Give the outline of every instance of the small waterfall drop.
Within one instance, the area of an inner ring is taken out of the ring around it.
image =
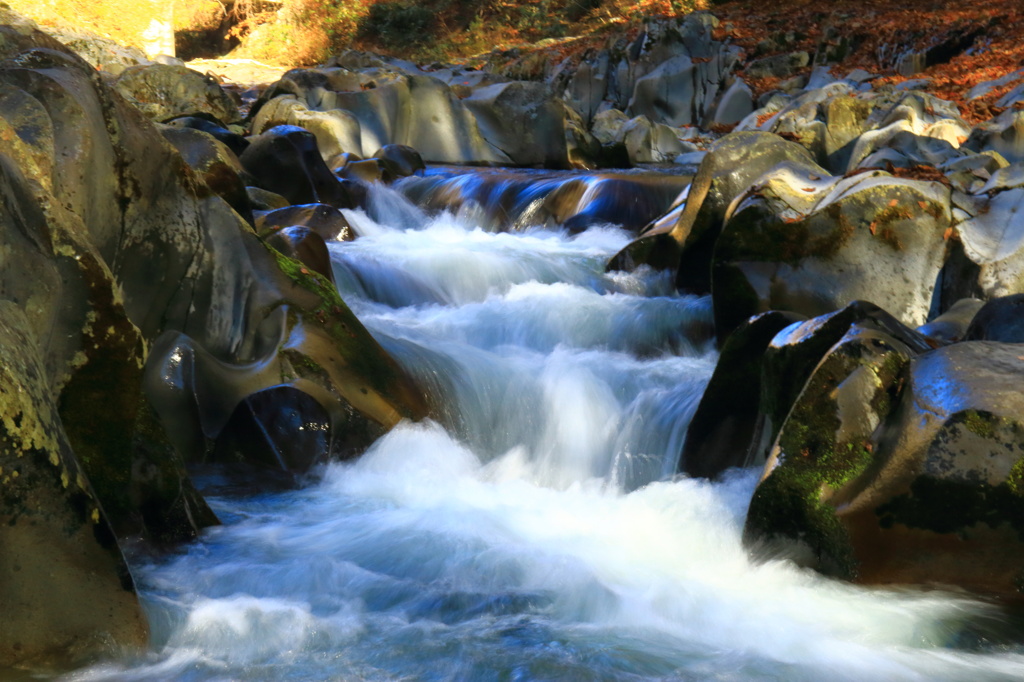
[[[668,281],[652,272],[606,275],[602,264],[629,241],[627,232],[596,227],[576,235],[536,227],[514,235],[488,232],[449,213],[428,216],[387,189],[378,188],[367,212],[348,212],[360,239],[330,246],[341,294],[380,342],[434,394],[445,408],[438,422],[402,423],[355,462],[331,464],[303,489],[246,496],[226,494],[210,498],[225,523],[179,554],[137,567],[153,630],[153,650],[142,657],[97,665],[68,676],[71,680],[501,680],[1017,680],[1024,665],[1022,649],[999,644],[999,613],[991,606],[949,593],[862,589],[798,569],[787,560],[753,563],[740,541],[746,506],[760,472],[735,470],[716,483],[672,476],[687,424],[714,365],[708,299],[673,295]]]

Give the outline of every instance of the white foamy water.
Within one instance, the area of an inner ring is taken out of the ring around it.
[[[451,216],[428,220],[409,205],[349,215],[363,236],[353,243],[332,245],[342,294],[379,340],[447,406],[436,422],[400,424],[354,463],[330,465],[303,490],[211,500],[225,523],[177,556],[135,567],[153,627],[153,649],[143,657],[106,663],[68,676],[76,680],[1011,680],[1024,674],[1022,649],[994,643],[1000,616],[992,607],[947,593],[868,590],[824,579],[783,560],[757,564],[750,559],[739,538],[758,471],[735,471],[716,483],[672,477],[685,429],[716,360],[709,342],[710,309],[706,299],[668,296],[665,282],[649,274],[608,277],[601,265],[629,239],[615,229],[593,230],[574,238],[555,232],[489,234]]]

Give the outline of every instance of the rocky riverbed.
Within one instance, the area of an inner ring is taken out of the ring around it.
[[[809,77],[759,96],[736,73],[745,64],[734,44],[714,38],[718,20],[706,13],[650,22],[634,41],[533,81],[456,65],[421,66],[373,54],[344,52],[319,68],[291,70],[243,104],[213,76],[171,63],[100,69],[6,10],[0,10],[0,244],[0,399],[0,611],[0,666],[65,667],[146,643],[146,625],[121,548],[141,542],[157,550],[190,540],[218,520],[190,481],[188,465],[209,461],[299,475],[328,460],[354,457],[403,420],[455,418],[373,338],[338,295],[326,243],[360,238],[343,211],[365,207],[383,183],[425,208],[474,216],[491,232],[543,225],[577,233],[605,223],[625,226],[635,239],[607,263],[608,271],[663,270],[679,292],[709,295],[720,358],[680,452],[679,472],[713,479],[732,467],[763,466],[743,537],[755,555],[786,556],[840,579],[872,584],[949,585],[1009,600],[1018,599],[1024,580],[1024,441],[1019,383],[1024,367],[1024,73],[1001,74],[998,116],[972,125],[953,104],[908,85],[875,85],[870,73],[836,73],[824,56]],[[759,65],[777,76],[793,66],[784,60]]]

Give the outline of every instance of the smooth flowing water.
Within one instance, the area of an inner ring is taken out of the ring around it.
[[[708,299],[672,295],[665,280],[651,274],[605,275],[602,264],[630,239],[612,226],[577,234],[541,230],[499,235],[476,229],[470,216],[429,217],[382,188],[367,213],[348,214],[362,236],[354,242],[331,245],[339,287],[348,303],[388,350],[422,381],[445,408],[438,422],[399,425],[355,462],[327,466],[300,489],[253,495],[234,495],[226,485],[210,500],[225,523],[175,556],[134,566],[154,632],[151,653],[74,672],[69,680],[994,680],[1024,678],[1023,650],[997,638],[1003,616],[993,607],[948,593],[865,589],[824,579],[783,559],[754,563],[739,541],[746,508],[759,471],[735,471],[717,483],[673,476],[684,431],[714,365]]]

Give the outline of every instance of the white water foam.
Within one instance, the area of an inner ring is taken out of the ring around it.
[[[708,301],[664,295],[664,282],[649,274],[608,276],[600,265],[629,239],[617,230],[592,230],[574,239],[550,230],[516,235],[489,234],[446,215],[417,226],[389,226],[363,214],[353,214],[362,238],[333,248],[343,296],[383,344],[447,405],[444,423],[400,424],[353,464],[333,464],[307,489],[258,496],[212,500],[227,525],[213,529],[181,556],[137,567],[153,628],[154,649],[144,656],[77,671],[70,680],[1019,680],[1024,660],[1020,648],[984,644],[987,623],[1000,617],[993,608],[954,594],[860,589],[806,572],[783,560],[755,564],[741,544],[742,523],[758,471],[734,471],[718,483],[672,477],[685,428],[716,359],[708,346]]]

